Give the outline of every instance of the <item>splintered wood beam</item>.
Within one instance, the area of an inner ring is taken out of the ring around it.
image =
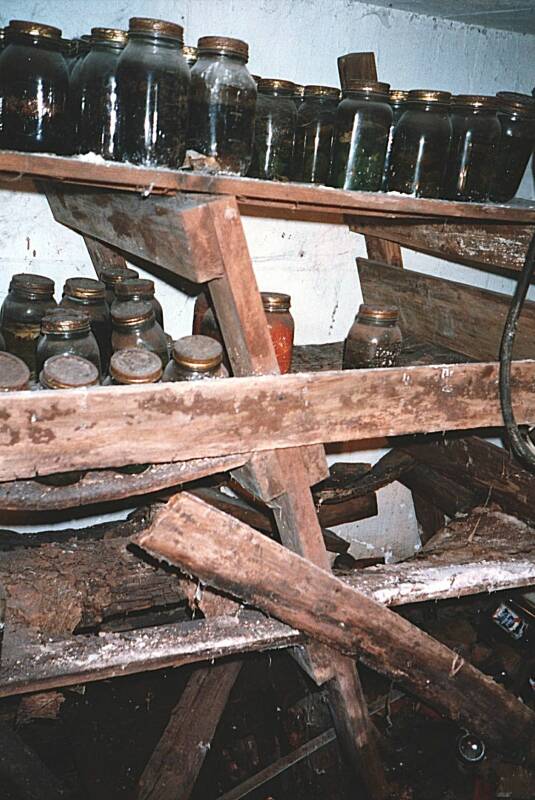
[[[409,221],[363,218],[352,220],[351,230],[369,237],[381,237],[404,247],[458,263],[494,271],[521,271],[527,251],[534,229],[532,225],[498,224],[485,224],[482,220],[479,224],[442,220]],[[368,250],[369,258],[388,261],[379,251]]]
[[[173,498],[159,514],[149,531],[137,537],[139,545],[154,556],[178,565],[210,585],[239,597],[347,655],[357,656],[373,669],[389,676],[403,687],[454,720],[466,726],[499,750],[524,754],[531,763],[535,761],[535,714],[500,686],[466,662],[462,657],[423,632],[410,623],[306,560],[200,500],[184,493]]]
[[[393,267],[364,259],[357,259],[359,274],[364,302],[381,305],[393,305],[399,309],[402,329],[406,334],[450,348],[471,358],[481,361],[498,359],[502,332],[511,302],[510,296],[447,280]],[[535,303],[527,301],[524,305],[515,342],[514,359],[531,358],[534,353],[533,342],[535,338]]]
[[[0,481],[64,471],[140,463],[159,463],[332,442],[416,433],[503,425],[498,394],[498,364],[469,364],[405,367],[377,370],[358,370],[334,373],[262,376],[199,382],[120,387],[97,387],[87,390],[55,390],[52,404],[48,392],[12,392],[2,398],[2,418],[0,422]],[[535,361],[512,363],[512,395],[519,424],[535,420]]]

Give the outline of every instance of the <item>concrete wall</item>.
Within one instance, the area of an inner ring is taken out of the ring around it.
[[[92,25],[127,27],[127,19],[135,14],[165,18],[185,25],[185,42],[193,44],[201,34],[235,35],[250,42],[250,71],[266,76],[283,77],[302,83],[338,84],[336,57],[346,51],[375,50],[380,78],[399,88],[427,87],[462,92],[494,93],[501,89],[530,92],[534,83],[532,70],[535,54],[535,36],[488,30],[346,0],[332,0],[328,5],[317,0],[186,0],[94,0],[89,4],[83,0],[3,0],[0,9],[0,26],[13,18],[33,19],[62,26],[66,37],[88,32]],[[363,239],[342,227],[247,218],[245,227],[260,289],[285,291],[292,294],[297,343],[336,341],[345,337],[361,298],[354,257],[365,254]],[[10,274],[16,271],[42,272],[55,277],[59,295],[64,278],[74,274],[91,274],[90,262],[78,236],[54,224],[44,198],[26,180],[0,184],[0,302],[5,294]],[[410,495],[402,488],[394,486],[379,493],[383,510],[378,518],[352,526],[349,533],[355,541],[355,553],[387,549],[397,556],[416,546],[417,536]],[[509,293],[512,287],[508,280],[410,253],[405,255],[408,267]],[[156,281],[169,333],[176,337],[190,332],[193,300],[160,281]],[[363,460],[377,458],[381,450],[342,457]],[[521,195],[533,196],[531,174],[526,174]]]

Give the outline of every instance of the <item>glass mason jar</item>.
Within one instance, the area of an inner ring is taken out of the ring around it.
[[[292,174],[294,141],[297,115],[294,99],[295,83],[276,79],[260,79],[258,85],[253,152],[253,158],[249,172],[249,176],[270,180],[289,180]]]
[[[298,110],[294,151],[294,180],[310,183],[326,184],[329,179],[331,168],[332,145],[333,141],[336,112],[340,96],[339,90],[332,87],[311,85],[304,88],[304,98]]]
[[[333,149],[333,164],[331,182],[333,186],[350,190],[379,191],[381,187],[387,143],[393,116],[388,100],[389,84],[384,83],[356,80],[349,80],[343,92],[343,98],[337,108]]]
[[[158,355],[164,367],[167,365],[169,358],[166,337],[161,327],[156,321],[152,305],[146,301],[138,302],[130,301],[115,305],[112,311],[112,348],[114,353],[120,350],[134,348],[144,348]]]
[[[346,339],[344,348],[343,369],[379,368],[396,366],[401,351],[402,337],[398,322],[399,314],[397,308],[387,307],[378,307],[362,303]]]
[[[129,348],[116,351],[112,356],[110,362],[110,376],[113,384],[120,385],[135,385],[159,382],[162,376],[163,370],[162,362],[159,356],[155,353],[143,348]]]
[[[387,190],[422,197],[438,198],[443,195],[444,182],[451,137],[451,125],[448,113],[451,93],[432,90],[414,90],[409,92],[406,108],[397,125],[390,154],[387,181]]]
[[[206,379],[215,379],[228,377],[228,372],[222,363],[223,357],[223,351],[221,345],[212,338],[200,335],[184,337],[174,342],[172,357],[164,372],[162,382],[196,381]]]
[[[394,134],[398,123],[402,115],[406,109],[406,103],[408,98],[409,92],[404,90],[391,89],[389,92],[389,104],[392,110],[393,117],[389,132],[384,165],[382,186],[381,187],[382,191],[388,191],[388,173]]]
[[[190,71],[195,64],[198,58],[198,51],[197,47],[184,45],[182,49],[182,53]]]
[[[248,54],[248,44],[238,39],[214,36],[209,36],[198,39],[198,59],[191,72],[188,148],[217,159],[219,172],[238,175],[245,175],[251,163],[254,134],[255,114],[257,92],[256,85],[247,68]]]
[[[45,361],[54,355],[69,354],[77,355],[86,359],[95,365],[100,376],[101,372],[100,351],[97,341],[91,330],[91,324],[89,316],[85,313],[74,309],[59,308],[50,312],[43,318],[41,326],[41,335],[38,341],[36,354],[37,374],[41,372]]]
[[[127,42],[127,35],[125,31],[113,28],[93,28],[91,34],[91,50],[81,64],[77,77],[76,107],[72,108],[73,126],[76,132],[77,152],[82,153],[94,152],[109,160],[117,160],[117,131],[118,111],[116,70],[119,58]]]
[[[66,63],[69,76],[72,69],[77,58],[77,44],[75,40],[62,38],[62,44],[63,48],[62,50],[64,59]]]
[[[148,166],[180,167],[185,155],[188,120],[188,98],[190,79],[189,68],[182,54],[183,29],[180,25],[160,20],[144,18],[132,18],[129,23],[128,42],[119,60],[116,73],[119,116],[118,150],[121,160]]]
[[[483,202],[489,199],[494,183],[496,163],[501,136],[501,127],[497,115],[498,101],[493,97],[477,95],[464,95],[454,97],[451,102],[450,115],[452,126],[452,137],[445,182],[445,196],[451,200]]]
[[[128,279],[139,278],[139,273],[135,270],[130,268],[116,267],[109,267],[101,270],[99,276],[99,280],[103,282],[106,288],[105,298],[110,310],[116,298],[116,287],[122,282]]]
[[[531,103],[521,101],[498,95],[499,99],[498,118],[501,128],[501,135],[496,162],[496,169],[495,178],[490,197],[493,201],[506,202],[512,199],[516,194],[535,145],[535,103],[532,98],[527,98]]]
[[[305,91],[306,87],[303,85],[294,84],[295,86],[293,95],[293,99],[297,113],[300,107],[304,100]]]
[[[67,309],[73,309],[85,312],[90,318],[92,331],[99,346],[102,374],[106,375],[111,354],[111,326],[109,308],[105,299],[105,285],[100,281],[89,278],[70,278],[64,283],[63,295],[60,306]]]
[[[13,274],[10,284],[8,293],[4,301],[0,312],[2,333],[8,351],[22,359],[28,365],[32,377],[36,377],[37,373],[36,364],[36,349],[41,330],[42,319],[49,312],[58,307],[54,297],[54,282],[46,277],[29,273]]]
[[[163,319],[163,311],[161,305],[155,295],[155,290],[154,283],[151,279],[131,278],[120,282],[115,285],[115,300],[111,307],[112,309],[117,306],[125,302],[133,301],[138,302],[143,301],[147,301],[151,303],[155,316],[156,320],[161,327],[164,328]]]
[[[12,20],[6,30],[6,45],[0,56],[0,148],[14,150],[63,154],[71,152],[72,138],[70,133],[67,103],[69,82],[68,69],[62,53],[61,32],[58,28],[28,21]]]
[[[0,352],[0,392],[17,391],[29,389],[30,373],[28,366],[18,357],[10,353],[4,352]]]
[[[294,321],[290,311],[291,301],[290,295],[272,292],[261,292],[261,298],[280,371],[283,374],[290,372],[293,352],[294,332]]]

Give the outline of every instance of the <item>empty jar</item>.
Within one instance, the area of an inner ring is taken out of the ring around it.
[[[157,382],[161,379],[163,370],[162,361],[157,354],[143,348],[130,348],[116,351],[112,356],[110,362],[110,376],[114,385],[137,385]]]
[[[372,306],[362,303],[346,339],[344,348],[343,369],[380,368],[396,366],[401,351],[402,337],[398,324],[399,314],[397,308]]]
[[[115,300],[111,307],[126,302],[133,301],[137,302],[142,301],[146,301],[150,302],[154,311],[156,320],[161,327],[164,328],[163,319],[163,311],[161,305],[155,295],[155,290],[154,283],[151,279],[135,278],[130,278],[120,282],[115,285]]]
[[[111,326],[109,308],[105,299],[105,285],[100,281],[89,278],[70,278],[64,283],[63,295],[60,306],[64,308],[82,311],[89,316],[91,323],[91,328],[99,346],[101,361],[102,374],[106,374],[111,353]]]
[[[196,336],[192,335],[177,340],[173,345],[172,358],[166,368],[162,380],[166,382],[193,381],[228,377],[228,372],[222,363],[223,359],[223,351],[220,343],[209,337],[200,335]]]
[[[516,93],[506,93],[506,97],[498,95],[499,99],[498,118],[501,128],[501,134],[496,162],[496,169],[495,178],[490,198],[495,201],[504,202],[511,200],[516,194],[519,187],[535,144],[535,103],[532,98],[527,97],[527,101],[508,96]]]
[[[343,98],[337,108],[333,149],[333,164],[331,180],[332,185],[340,188],[352,190],[377,191],[381,188],[388,137],[393,117],[392,110],[389,104],[389,85],[384,83],[356,80],[349,80],[343,92]]]
[[[6,45],[0,54],[0,147],[4,149],[65,154],[71,152],[72,143],[70,134],[67,103],[68,99],[69,78],[67,65],[62,52],[61,29],[29,21],[12,20],[6,30]]]
[[[117,297],[115,293],[118,284],[128,279],[139,278],[139,273],[135,270],[130,268],[114,267],[108,267],[101,270],[99,277],[100,281],[104,282],[106,288],[105,297],[107,303],[110,308]]]
[[[321,184],[326,184],[330,177],[332,149],[336,112],[340,97],[339,89],[327,86],[312,85],[304,87],[304,97],[298,111],[295,137],[293,178],[298,181]]]
[[[452,137],[445,182],[445,196],[451,200],[483,202],[490,198],[494,185],[496,162],[501,136],[501,127],[497,115],[498,101],[493,97],[477,95],[464,95],[452,98],[450,113],[452,128]]]
[[[251,165],[257,92],[256,85],[247,68],[248,54],[248,45],[241,40],[226,37],[208,36],[198,39],[198,60],[191,70],[189,131],[188,147],[206,156],[216,158],[219,171],[230,174],[245,175]]]
[[[54,282],[46,277],[29,273],[21,273],[13,276],[10,283],[8,294],[5,299],[0,312],[2,332],[7,350],[22,359],[28,365],[32,377],[36,377],[36,349],[41,330],[41,324],[44,316],[58,306],[54,298]]]
[[[69,354],[80,356],[93,363],[101,375],[100,350],[96,339],[91,329],[91,322],[89,317],[86,313],[73,309],[59,308],[50,312],[43,318],[41,326],[41,335],[38,341],[36,354],[37,372],[39,374],[46,360],[54,355]]]
[[[293,160],[294,140],[297,117],[297,113],[294,100],[295,86],[292,82],[275,79],[259,79],[258,87],[253,153],[253,159],[249,172],[249,176],[270,180],[290,180],[293,168]]]
[[[165,367],[169,359],[166,337],[161,327],[156,321],[154,311],[150,302],[145,301],[139,302],[129,301],[124,303],[116,304],[112,310],[112,348],[114,353],[120,350],[134,348],[144,348],[157,354]]]
[[[29,389],[30,373],[28,366],[18,357],[10,353],[4,352],[0,352],[0,392],[19,391]]]
[[[188,96],[190,80],[190,71],[181,51],[183,40],[183,28],[179,25],[161,20],[145,18],[132,18],[129,25],[128,42],[119,60],[117,68],[117,85],[119,116],[119,149],[121,160],[148,166],[180,167],[184,159],[188,124]]]

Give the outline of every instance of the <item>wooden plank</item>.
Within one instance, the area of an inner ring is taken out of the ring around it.
[[[491,271],[521,271],[533,232],[532,225],[509,224],[460,223],[444,220],[435,221],[431,220],[406,222],[398,220],[367,219],[354,220],[351,229],[368,237],[382,237],[405,247],[443,259]],[[368,250],[368,258],[376,260],[389,262],[377,252]]]
[[[367,234],[366,233],[365,238],[367,253],[369,259],[379,261],[398,268],[403,268],[403,260],[400,246],[395,242]]]
[[[358,258],[358,267],[364,302],[393,305],[399,308],[402,331],[420,339],[426,339],[480,361],[498,359],[502,332],[512,299],[506,295],[406,270],[402,272],[396,268]],[[519,359],[531,357],[534,353],[533,342],[535,338],[535,303],[527,301],[524,306],[515,341],[514,358]]]
[[[51,185],[47,183],[45,187],[48,200],[55,220],[85,235],[114,246],[123,252],[143,259],[193,281],[204,282],[221,274],[218,253],[213,249],[209,207],[212,202],[223,202],[209,195],[204,196],[183,194],[170,198],[140,197],[132,194],[98,189]]]
[[[145,168],[111,162],[93,164],[74,158],[3,151],[0,155],[0,172],[16,175],[29,175],[38,178],[121,189],[143,195],[154,193],[194,192],[236,196],[240,205],[262,204],[267,217],[279,203],[290,204],[295,210],[300,206],[305,213],[308,205],[323,212],[326,222],[331,215],[339,223],[341,211],[347,216],[354,215],[361,216],[367,212],[374,212],[437,217],[442,220],[450,218],[535,224],[535,204],[527,201],[514,201],[508,204],[482,204],[419,198],[394,194],[358,192],[301,184],[269,181],[227,176],[216,176],[195,172]]]
[[[173,498],[159,514],[151,529],[138,537],[138,544],[153,555],[181,566],[207,583],[262,608],[266,612],[345,653],[357,655],[370,667],[391,676],[401,686],[480,736],[497,749],[525,755],[529,762],[535,761],[535,714],[491,679],[470,665],[459,655],[430,637],[403,618],[344,584],[332,575],[230,517],[183,493]],[[213,535],[207,538],[206,530],[211,530]]]
[[[113,267],[124,269],[128,266],[123,255],[113,248],[90,236],[85,235],[83,238],[93,265],[98,278],[103,269]]]
[[[348,371],[344,372],[239,378],[225,380],[122,387],[97,387],[87,390],[55,390],[52,404],[48,392],[9,393],[2,396],[0,415],[0,481],[62,471],[148,462],[157,463],[268,450],[329,442],[338,442],[422,432],[468,429],[503,425],[498,395],[498,364],[466,364]],[[512,363],[512,391],[517,419],[522,424],[535,419],[535,362],[528,361]]]

